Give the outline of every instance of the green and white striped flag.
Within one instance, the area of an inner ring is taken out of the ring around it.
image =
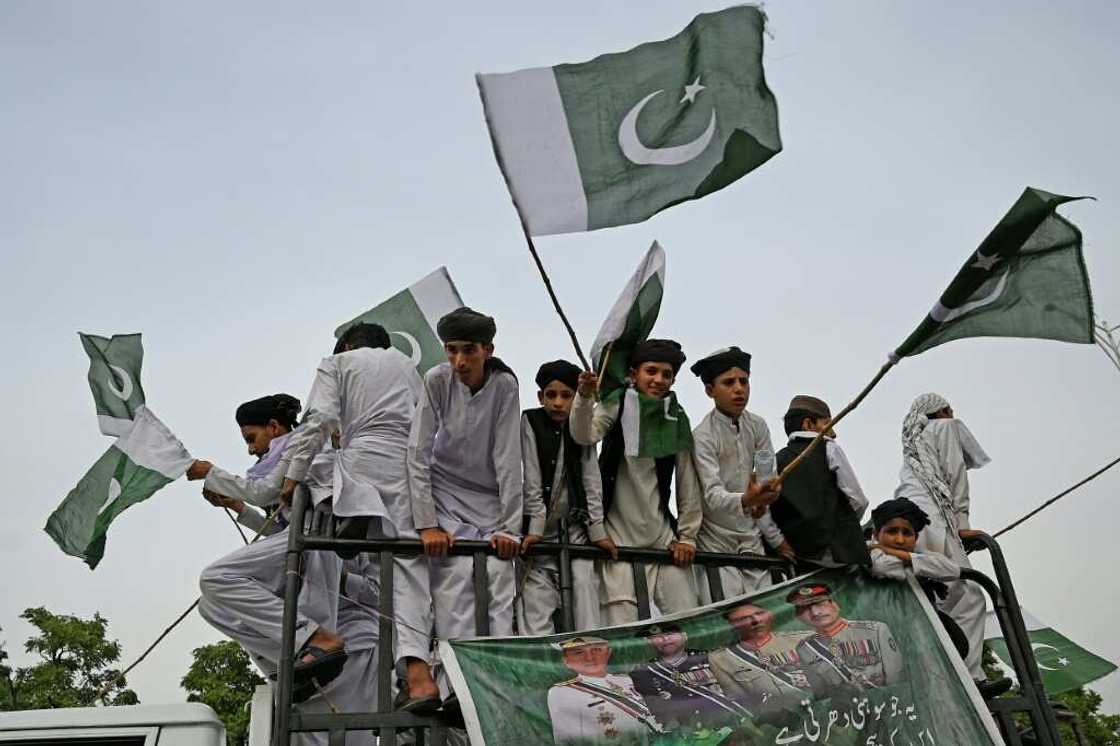
[[[969,258],[921,324],[892,355],[892,361],[915,355],[946,342],[967,337],[1028,337],[1089,344],[1094,342],[1092,299],[1082,251],[1082,237],[1077,227],[1054,212],[1060,204],[1084,198],[1058,195],[1029,187]]]
[[[757,7],[737,6],[716,13],[700,14],[678,35],[582,63],[476,76],[497,160],[524,223],[531,235],[566,233],[639,222],[679,202],[699,198],[724,187],[762,164],[781,150],[776,102],[766,83],[762,63],[765,16]]]
[[[1117,666],[1079,646],[1023,609],[1022,614],[1046,692],[1051,695],[1056,695],[1085,685],[1103,677],[1116,670]],[[996,656],[1002,671],[1014,679],[1015,675],[1008,649],[994,611],[989,611],[986,618],[985,642]]]
[[[149,498],[158,490],[184,474],[193,459],[182,444],[161,421],[143,405],[135,411],[132,427],[110,447],[79,482],[48,519],[45,530],[65,553],[82,558],[93,570],[103,557],[107,531],[112,521],[126,509]]]
[[[632,457],[649,458],[658,458],[689,449],[693,446],[692,429],[687,415],[677,400],[675,392],[671,392],[663,399],[648,396],[631,387],[613,391],[603,402],[609,404],[624,396],[625,402],[621,409],[622,413],[621,422],[625,455]]]
[[[657,319],[664,291],[666,268],[665,252],[655,240],[611,309],[592,345],[590,358],[600,377],[600,391],[604,396],[624,385],[628,372],[630,355],[636,345],[648,338]]]
[[[140,380],[143,355],[141,333],[114,335],[110,338],[94,335],[79,333],[82,344],[90,359],[88,379],[93,394],[100,430],[104,435],[123,436],[132,426],[134,413],[146,402]]]
[[[447,361],[443,346],[436,333],[436,326],[440,318],[464,304],[446,268],[442,266],[425,277],[372,309],[341,325],[334,331],[337,339],[351,325],[364,322],[380,324],[388,331],[394,347],[411,358],[421,376],[435,365]]]

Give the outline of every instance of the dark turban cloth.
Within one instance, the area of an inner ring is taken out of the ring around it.
[[[647,339],[636,346],[630,356],[629,364],[632,369],[646,362],[670,363],[675,375],[680,370],[686,359],[680,344],[673,340],[661,339]]]
[[[874,528],[877,531],[890,521],[896,518],[904,518],[910,523],[916,534],[930,523],[928,515],[916,504],[907,498],[897,498],[884,502],[873,510],[871,515]]]
[[[271,420],[275,420],[282,424],[290,427],[295,425],[301,406],[299,400],[287,394],[276,394],[262,397],[240,404],[235,413],[235,418],[238,426],[266,426]]]
[[[488,344],[492,342],[496,332],[496,326],[493,318],[480,313],[468,307],[463,306],[443,316],[437,323],[437,334],[443,343],[455,341]]]
[[[543,391],[547,385],[553,381],[558,381],[576,391],[581,369],[569,361],[563,360],[555,360],[541,365],[535,379],[538,389]]]
[[[704,384],[708,385],[714,382],[716,378],[726,371],[737,367],[749,374],[750,370],[751,355],[735,346],[719,350],[696,362],[690,367],[690,371],[701,379]]]

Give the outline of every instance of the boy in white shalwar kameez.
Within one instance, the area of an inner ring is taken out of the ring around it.
[[[523,412],[521,425],[526,533],[522,546],[523,553],[539,541],[560,543],[562,521],[567,520],[568,541],[574,544],[594,544],[616,556],[617,549],[605,531],[602,500],[602,484],[595,449],[578,445],[571,437],[567,423],[581,370],[570,361],[558,360],[542,364],[536,377],[540,407]],[[518,605],[518,630],[521,635],[542,635],[555,633],[552,616],[560,608],[561,594],[558,559],[554,557],[530,557],[524,563]],[[572,560],[573,620],[578,631],[600,627],[598,578],[592,560]]]
[[[473,560],[468,556],[447,556],[447,551],[457,539],[488,541],[499,557],[487,557],[490,599],[488,612],[490,636],[512,635],[515,586],[513,559],[520,550],[523,507],[518,381],[509,367],[493,356],[494,319],[464,307],[445,315],[437,324],[437,333],[444,345],[449,362],[432,367],[425,376],[423,393],[412,424],[409,448],[409,467],[413,520],[430,561],[432,594],[437,638],[442,640],[475,636],[475,601],[472,577]]]
[[[199,612],[207,621],[242,645],[266,672],[277,670],[281,650],[285,556],[287,548],[286,508],[278,518],[286,528],[236,550],[207,567],[201,574]],[[239,407],[235,416],[250,453],[260,460],[241,478],[204,461],[196,460],[187,471],[187,479],[204,479],[204,493],[262,507],[273,507],[279,502],[284,474],[291,460],[290,439],[300,407],[298,400],[283,393],[247,402]],[[346,657],[343,638],[336,633],[337,605],[335,596],[342,561],[330,552],[308,552],[305,556],[296,628],[297,680],[303,681],[313,676],[321,686],[339,674]],[[310,695],[311,689],[300,689]]]
[[[695,572],[691,566],[703,514],[701,488],[696,473],[691,446],[659,458],[629,455],[637,450],[625,442],[625,432],[618,413],[627,400],[632,400],[630,416],[636,415],[643,398],[666,400],[685,357],[678,342],[652,339],[639,343],[628,360],[633,385],[612,401],[595,403],[598,380],[590,371],[580,375],[579,393],[573,405],[569,423],[574,440],[587,447],[604,440],[600,461],[603,484],[607,534],[618,546],[669,550],[674,564],[645,564],[647,584],[653,605],[663,615],[694,609],[699,603]],[[604,623],[612,626],[637,621],[639,607],[630,564],[605,560],[601,565]],[[675,520],[669,510],[671,492],[676,500],[677,514]]]
[[[922,553],[940,553],[960,567],[971,567],[962,541],[982,532],[971,529],[969,520],[970,502],[967,470],[985,466],[990,460],[963,422],[955,418],[948,402],[938,394],[925,394],[917,397],[904,421],[902,430],[903,462],[900,472],[900,483],[893,496],[909,498],[929,515],[931,523],[920,535],[917,546]],[[954,619],[968,637],[970,648],[966,663],[971,677],[979,683],[986,680],[981,664],[984,634],[985,597],[980,587],[970,581],[958,580],[949,584],[949,592],[939,607]]]
[[[714,352],[693,364],[689,369],[701,379],[715,406],[693,431],[696,468],[704,491],[704,517],[699,531],[697,547],[701,551],[735,554],[764,554],[763,540],[787,559],[793,559],[793,551],[767,510],[757,519],[752,517],[751,506],[764,501],[765,486],[753,480],[756,454],[767,453],[773,470],[774,451],[768,426],[762,417],[746,410],[750,394],[750,355],[735,346]],[[764,589],[772,584],[770,573],[762,569],[720,567],[719,572],[725,598]],[[702,603],[711,602],[709,584],[701,573],[698,577]]]
[[[369,518],[380,517],[384,534],[415,539],[419,537],[413,526],[407,467],[409,433],[422,385],[411,359],[390,346],[389,334],[378,324],[358,324],[346,330],[339,340],[336,353],[321,360],[309,398],[305,423],[294,436],[289,448],[294,453],[286,473],[286,488],[305,479],[311,458],[336,431],[340,435],[333,477],[333,512],[340,520],[337,535],[366,538]],[[395,659],[399,661],[427,660],[430,648],[430,594],[425,557],[397,556],[394,561]],[[431,705],[437,691],[428,667],[412,665],[413,688]]]

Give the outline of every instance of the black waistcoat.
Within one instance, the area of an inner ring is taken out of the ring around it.
[[[584,489],[581,456],[584,448],[574,441],[569,431],[567,422],[557,425],[542,407],[523,412],[534,434],[537,461],[541,475],[542,495],[547,515],[551,510],[552,492],[557,466],[557,462],[562,442],[564,447],[563,475],[568,497],[569,517],[573,520],[586,524],[588,520],[586,493]]]
[[[827,550],[831,550],[833,559],[838,563],[870,565],[870,557],[858,518],[851,508],[846,496],[838,487],[835,473],[828,466],[825,443],[820,443],[783,482],[780,498],[769,508],[774,520],[797,554],[810,559],[819,557]],[[776,454],[777,468],[781,471],[806,448],[812,440],[800,437],[793,440]]]
[[[614,424],[603,440],[599,458],[599,462],[603,488],[603,500],[604,518],[609,514],[614,498],[618,473],[625,451],[624,437],[622,430],[622,417],[626,399],[625,390],[620,398],[619,408]],[[659,510],[667,519],[675,534],[677,529],[677,521],[669,509],[673,477],[676,464],[676,454],[671,454],[654,460],[659,496]]]

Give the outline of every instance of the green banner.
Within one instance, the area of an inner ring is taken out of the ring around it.
[[[861,574],[826,570],[762,592],[704,607],[692,613],[589,632],[545,637],[454,640],[441,643],[440,653],[461,702],[472,744],[572,744],[729,745],[833,744],[839,746],[978,746],[1001,743],[999,732],[917,584],[875,580]]]

